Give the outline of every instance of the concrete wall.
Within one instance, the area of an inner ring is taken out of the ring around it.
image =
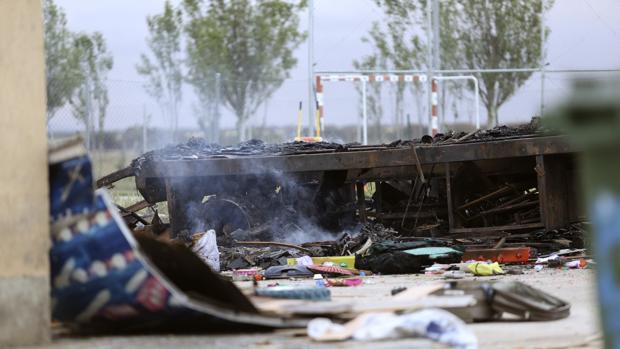
[[[0,0],[0,309],[0,346],[40,343],[49,340],[49,270],[48,259],[49,237],[49,221],[45,87],[43,30],[41,0]]]

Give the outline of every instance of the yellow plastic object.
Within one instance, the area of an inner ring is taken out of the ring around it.
[[[327,257],[312,257],[313,264],[321,265],[325,262],[332,262],[336,266],[351,269],[355,269],[355,256],[331,256]],[[287,258],[287,265],[296,265],[296,258]]]
[[[477,276],[489,276],[503,274],[505,273],[497,262],[491,263],[480,262],[476,262],[467,265],[467,269],[472,273]]]

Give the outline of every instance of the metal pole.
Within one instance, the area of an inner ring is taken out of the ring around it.
[[[309,0],[308,7],[308,77],[308,135],[311,136],[315,134],[314,125],[314,119],[315,115],[314,111],[315,105],[313,96],[314,92],[313,82],[314,74],[313,70],[314,70],[313,64],[314,62],[314,41],[313,43],[314,35],[314,0]]]
[[[431,134],[433,137],[439,132],[438,111],[438,102],[437,83],[437,79],[433,78],[431,82]]]
[[[426,15],[427,17],[427,55],[427,88],[428,108],[428,112],[429,124],[428,133],[432,134],[433,130],[432,119],[433,121],[432,112],[432,103],[433,105],[432,96],[433,73],[432,60],[433,60],[432,53],[432,32],[431,34],[432,26],[432,5],[431,1],[427,1]]]
[[[476,130],[480,129],[480,118],[479,99],[479,83],[477,78],[473,77],[475,88],[475,104],[476,124]]]
[[[434,70],[438,70],[441,68],[440,63],[440,33],[439,0],[432,0],[432,21],[433,39],[432,43],[433,51],[433,61],[432,65]],[[442,93],[442,103],[437,103],[437,107],[436,114],[440,119],[438,119],[440,125],[444,125],[444,97]]]
[[[545,77],[545,17],[544,13],[545,9],[545,0],[541,0],[541,9],[540,20],[541,26],[540,41],[541,39],[540,46],[541,54],[540,61],[541,79],[540,116],[544,116],[544,99]]]
[[[362,126],[363,128],[362,136],[363,138],[363,142],[362,140],[363,145],[367,145],[368,143],[368,132],[367,134],[368,128],[367,107],[367,84],[366,80],[362,80],[362,110],[363,122]]]

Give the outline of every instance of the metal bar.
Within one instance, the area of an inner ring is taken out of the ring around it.
[[[437,79],[433,78],[431,81],[431,103],[430,107],[431,113],[431,135],[434,137],[439,131],[438,108],[438,100],[437,83]]]
[[[544,114],[544,99],[545,77],[545,17],[544,13],[545,9],[545,0],[541,0],[540,26],[540,49],[541,53],[540,58],[541,83],[540,112],[541,118]]]
[[[427,24],[426,32],[427,36],[427,63],[426,61],[427,69],[427,88],[428,100],[427,98],[428,106],[428,133],[434,136],[433,129],[433,113],[432,109],[433,101],[433,76],[432,51],[432,4],[430,0],[428,0],[426,8]]]
[[[528,72],[540,72],[542,68],[538,67],[539,68],[507,68],[485,69],[457,69],[435,70],[435,74],[467,74],[478,73],[482,74],[489,73],[505,73]],[[423,70],[415,70],[367,70],[345,71],[326,71],[314,72],[318,75],[325,75],[329,74],[333,75],[338,74],[424,74],[429,71]],[[545,73],[595,73],[616,72],[620,72],[620,69],[545,69]]]
[[[362,80],[362,97],[363,129],[362,135],[363,139],[363,145],[368,145],[368,126],[367,105],[367,82],[364,80]]]
[[[314,34],[314,0],[310,0],[308,4],[308,68],[308,116],[308,136],[311,136],[315,134],[314,126],[314,119],[315,115],[314,110],[315,105],[313,96],[314,94],[313,77],[314,79]]]

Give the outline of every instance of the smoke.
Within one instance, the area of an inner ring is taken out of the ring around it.
[[[276,241],[299,244],[304,242],[333,240],[344,231],[352,232],[356,222],[354,218],[355,208],[351,203],[353,188],[350,184],[345,184],[346,175],[342,173],[304,172],[303,174],[283,172],[263,165],[256,161],[244,163],[240,171],[252,174],[203,178],[197,181],[198,176],[187,164],[201,157],[211,149],[218,149],[219,145],[208,145],[195,141],[186,144],[162,149],[163,156],[183,159],[175,170],[175,182],[184,179],[175,189],[189,191],[189,193],[178,193],[178,197],[193,198],[185,204],[185,213],[188,223],[182,237],[187,238],[194,233],[214,229],[218,235],[218,241],[238,230],[250,231],[265,225],[269,226],[257,235],[247,236],[248,240]],[[262,142],[251,141],[238,145],[239,149],[252,150],[254,146],[259,154],[263,146]],[[218,162],[213,160],[210,166],[217,166]],[[268,153],[264,156],[280,156]],[[161,153],[152,159],[159,159]],[[199,189],[205,191],[196,193]]]

